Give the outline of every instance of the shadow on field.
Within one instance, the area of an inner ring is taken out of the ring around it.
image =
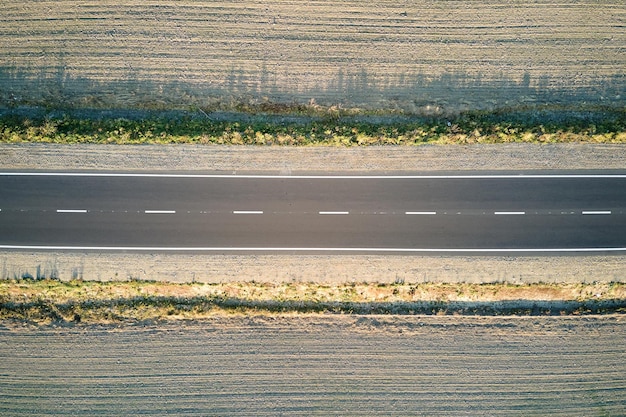
[[[574,107],[579,106],[623,106],[625,102],[626,76],[620,74],[606,77],[588,76],[584,82],[555,77],[543,76],[533,79],[528,72],[518,81],[501,74],[489,76],[483,74],[449,73],[433,76],[411,72],[384,79],[364,69],[357,69],[349,73],[339,69],[333,78],[313,88],[280,84],[264,65],[258,74],[234,69],[222,80],[187,79],[159,80],[131,73],[124,79],[92,79],[69,73],[63,65],[35,69],[0,66],[0,108],[27,105],[55,108],[105,108],[155,110],[197,107],[210,111],[221,110],[280,112],[297,110],[302,106],[315,106],[377,110],[398,110],[413,114],[429,116],[451,114],[474,110],[492,110],[504,107],[555,105]]]
[[[182,298],[178,297],[146,296],[148,297],[121,298],[106,300],[62,303],[56,303],[45,300],[22,302],[7,302],[0,304],[0,318],[32,321],[79,322],[84,318],[90,321],[119,321],[153,319],[164,319],[170,316],[182,315],[186,318],[202,317],[209,312],[266,314],[289,313],[348,314],[363,315],[456,315],[479,316],[551,316],[626,313],[626,300],[620,299],[575,301],[511,300],[493,302],[427,301],[403,302],[365,302],[274,300],[250,300],[237,298],[203,297]]]

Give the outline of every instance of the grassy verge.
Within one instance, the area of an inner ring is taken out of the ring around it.
[[[232,113],[226,118],[215,118],[198,108],[195,112],[183,112],[174,117],[170,114],[148,113],[141,117],[92,118],[65,113],[55,116],[27,116],[21,113],[4,112],[0,119],[0,142],[9,143],[31,142],[58,143],[168,144],[182,143],[249,145],[315,145],[340,146],[447,144],[498,143],[522,142],[527,143],[562,143],[566,142],[609,143],[626,143],[626,109],[596,108],[585,111],[574,111],[566,109],[521,109],[492,112],[470,112],[448,117],[429,118],[406,115],[356,113],[345,111],[341,113],[332,109],[282,108],[278,109],[256,109],[251,113]]]
[[[473,315],[570,315],[626,313],[626,284],[619,283],[514,285],[510,284],[388,284],[354,283],[335,285],[304,283],[291,283],[275,284],[248,282],[213,284],[192,283],[180,284],[139,281],[112,282],[40,280],[0,280],[0,320],[16,320],[42,324],[79,322],[92,323],[131,322],[147,320],[171,320],[200,319],[218,315],[245,314],[380,314]]]

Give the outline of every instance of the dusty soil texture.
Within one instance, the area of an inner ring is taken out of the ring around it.
[[[521,416],[624,415],[626,399],[625,325],[623,316],[572,318],[496,318],[335,316],[281,317],[216,317],[210,320],[172,325],[97,326],[23,327],[14,323],[0,323],[0,355],[3,359],[0,375],[0,414],[13,416],[220,415],[251,416],[301,415],[346,416],[468,415]]]
[[[547,256],[543,257],[469,256],[381,256],[369,255],[355,256],[281,255],[205,255],[31,252],[1,251],[0,256],[0,279],[13,279],[27,277],[108,281],[136,279],[176,282],[192,282],[217,283],[243,281],[272,282],[308,282],[327,283],[370,282],[391,283],[395,282],[418,283],[428,282],[473,283],[507,282],[516,284],[544,282],[555,283],[626,282],[626,255],[599,256]]]
[[[35,144],[1,144],[0,149],[0,165],[5,169],[70,170],[100,169],[105,170],[148,170],[223,171],[229,173],[252,171],[286,174],[316,171],[332,172],[345,171],[376,173],[410,171],[503,170],[598,169],[626,169],[626,144],[506,144],[455,146],[376,146],[363,148],[250,146],[204,145],[73,145]]]
[[[389,109],[422,114],[439,114],[466,110],[549,104],[623,106],[625,85],[623,46],[626,42],[624,2],[617,0],[548,2],[544,1],[504,3],[500,0],[410,2],[399,0],[378,1],[375,5],[358,0],[282,1],[183,0],[169,3],[138,0],[106,0],[95,3],[76,0],[43,1],[4,0],[0,30],[0,105],[35,104],[54,106],[116,108],[163,108],[199,106],[206,108],[244,108],[265,103],[280,105],[298,103],[349,108]]]

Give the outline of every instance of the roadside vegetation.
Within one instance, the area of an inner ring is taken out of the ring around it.
[[[397,114],[365,113],[295,106],[291,107],[248,109],[242,112],[213,115],[199,109],[174,115],[167,113],[144,113],[141,117],[111,118],[76,116],[69,112],[43,116],[28,116],[18,112],[5,111],[0,117],[0,143],[58,143],[67,144],[82,143],[113,144],[173,144],[177,143],[196,144],[331,146],[400,145],[498,143],[522,142],[527,143],[558,143],[571,142],[594,143],[626,143],[626,109],[613,108],[572,111],[559,109],[505,110],[494,112],[468,112],[446,117],[425,117]]]
[[[216,284],[191,283],[181,284],[146,281],[119,281],[115,282],[39,280],[0,280],[0,320],[14,320],[37,324],[64,323],[104,323],[173,320],[205,319],[218,315],[336,314],[467,315],[557,315],[626,314],[626,285],[622,283],[561,284],[440,284],[436,283],[412,284],[402,282],[387,284],[365,283],[349,283],[341,284],[236,282]]]

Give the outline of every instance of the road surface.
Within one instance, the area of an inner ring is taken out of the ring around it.
[[[0,180],[0,249],[33,250],[82,250],[156,252],[199,252],[392,253],[626,253],[626,174],[622,172],[474,173],[435,175],[265,175],[261,174],[233,175],[217,174],[73,172],[1,172]]]

